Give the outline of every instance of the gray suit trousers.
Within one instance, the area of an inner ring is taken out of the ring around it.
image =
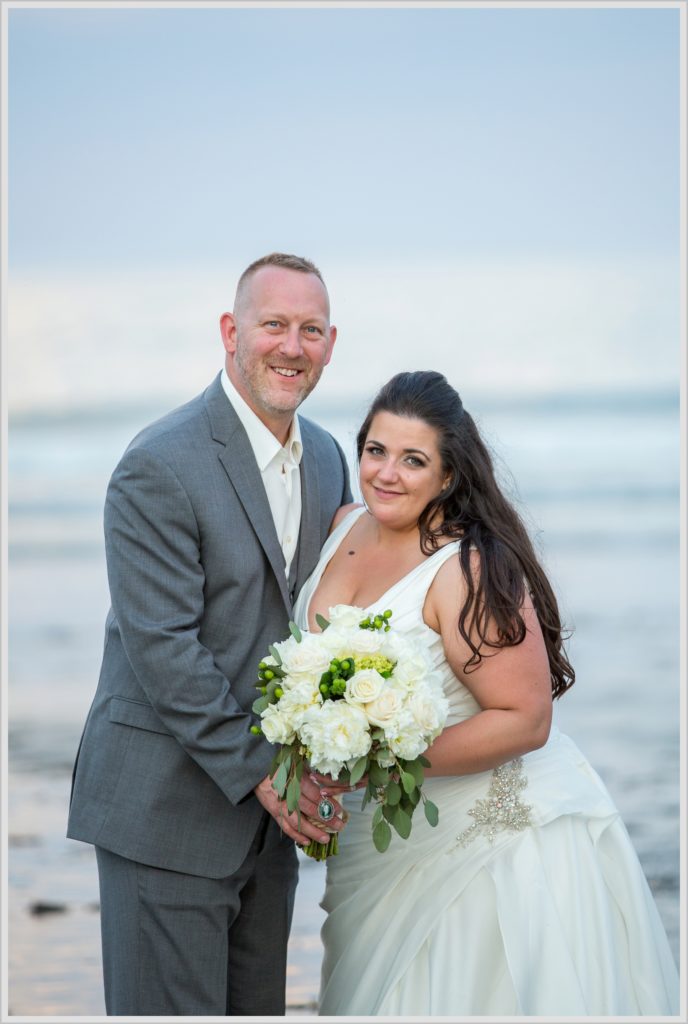
[[[282,838],[276,822],[265,814],[244,862],[234,874],[220,879],[196,876],[143,865],[96,846],[100,885],[106,1011],[109,1015],[136,1016],[276,1016],[285,1014],[286,951],[299,865],[293,843]]]

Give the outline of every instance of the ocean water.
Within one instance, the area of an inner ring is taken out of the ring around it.
[[[599,771],[617,801],[656,898],[678,962],[679,949],[679,426],[676,394],[635,394],[588,396],[563,395],[507,401],[495,396],[477,397],[471,408],[495,453],[503,483],[525,515],[558,594],[566,623],[574,630],[568,647],[579,679],[556,708],[560,727],[571,734]],[[108,599],[101,528],[102,504],[109,474],[130,437],[165,408],[153,405],[16,417],[10,421],[9,460],[9,908],[10,1012],[17,1015],[95,1015],[104,1012],[101,992],[97,877],[92,848],[64,839],[71,768],[80,732],[97,679]],[[318,985],[323,867],[303,859],[290,948],[288,998],[291,1015],[312,1014]],[[363,399],[319,407],[312,398],[307,412],[333,431],[351,457]]]

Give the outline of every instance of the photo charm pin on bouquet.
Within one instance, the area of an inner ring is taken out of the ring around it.
[[[437,826],[439,810],[422,792],[424,769],[431,764],[422,754],[443,729],[449,706],[426,651],[391,626],[392,611],[366,616],[362,608],[340,604],[329,610],[329,619],[316,615],[322,633],[303,632],[291,621],[289,639],[269,645],[269,654],[260,662],[258,687],[262,693],[252,705],[262,722],[251,729],[279,747],[270,773],[278,796],[286,801],[288,812],[298,811],[301,777],[312,770],[354,786],[364,780],[362,808],[373,799],[378,805],[372,818],[372,838],[378,852],[385,852],[392,838],[391,826],[404,840],[410,835],[414,810],[422,800],[428,824]],[[333,832],[327,845],[312,840],[304,852],[321,861],[338,851],[338,834]],[[332,803],[324,798],[319,805],[320,826],[335,813]]]

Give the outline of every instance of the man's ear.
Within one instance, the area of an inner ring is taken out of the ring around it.
[[[220,328],[224,348],[227,353],[233,355],[236,351],[236,321],[233,313],[225,312],[220,318]]]
[[[337,330],[336,326],[331,326],[329,330],[329,347],[326,358],[323,365],[326,365],[330,362],[334,346],[337,336]]]

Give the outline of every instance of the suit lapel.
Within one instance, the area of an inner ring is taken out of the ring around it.
[[[212,437],[223,446],[219,451],[218,456],[235,490],[250,523],[274,571],[286,607],[291,612],[291,603],[284,568],[284,556],[276,532],[272,515],[263,483],[251,445],[240,421],[224,392],[219,375],[206,391],[206,405],[209,417]]]

